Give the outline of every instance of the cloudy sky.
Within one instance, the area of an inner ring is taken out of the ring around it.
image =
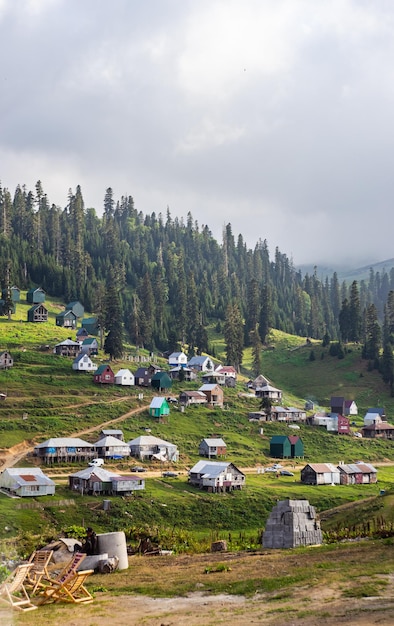
[[[18,183],[32,189],[39,178],[51,203],[65,207],[69,189],[81,185],[86,207],[94,207],[101,214],[105,189],[112,186],[115,199],[132,194],[137,210],[166,214],[167,205],[173,217],[191,214],[200,225],[207,224],[219,240],[225,223],[231,222],[234,235],[241,233],[252,248],[259,239],[267,239],[272,255],[276,246],[297,263],[344,263],[351,267],[394,257],[394,171],[394,2],[383,0],[0,0],[0,181],[12,194]]]

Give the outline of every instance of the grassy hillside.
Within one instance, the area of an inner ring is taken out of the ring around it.
[[[246,349],[242,376],[235,389],[225,389],[225,409],[189,408],[183,412],[172,406],[170,417],[160,421],[150,417],[147,411],[122,419],[130,410],[149,403],[153,391],[143,389],[144,400],[137,398],[142,389],[95,385],[91,374],[72,372],[72,360],[52,354],[53,345],[76,333],[55,326],[55,314],[63,308],[60,303],[46,302],[50,315],[49,321],[40,325],[25,322],[29,305],[20,304],[12,322],[0,317],[0,350],[9,348],[16,363],[10,371],[0,371],[0,392],[6,393],[6,400],[0,403],[0,459],[7,449],[27,440],[31,446],[51,436],[69,435],[90,428],[91,432],[83,438],[93,442],[97,440],[101,424],[120,418],[126,441],[139,435],[149,428],[153,434],[176,443],[180,449],[179,478],[171,481],[152,476],[147,479],[145,492],[135,498],[112,500],[110,513],[102,510],[102,498],[77,497],[69,492],[58,468],[54,470],[58,486],[55,498],[41,498],[36,502],[22,503],[17,509],[14,501],[0,494],[0,538],[35,535],[48,536],[73,524],[93,525],[100,531],[146,525],[150,528],[172,528],[178,539],[181,531],[193,533],[180,542],[185,548],[198,539],[199,549],[205,548],[212,537],[222,533],[226,538],[231,530],[234,545],[246,545],[256,542],[269,512],[277,499],[306,497],[322,512],[366,497],[372,498],[378,516],[384,502],[389,502],[393,478],[392,468],[379,467],[379,484],[356,487],[307,487],[299,483],[299,467],[294,477],[277,479],[271,475],[257,474],[256,467],[273,462],[269,455],[269,442],[272,435],[290,433],[286,424],[273,423],[261,424],[248,422],[248,413],[259,408],[259,399],[246,396],[244,381],[251,376],[251,353]],[[305,346],[305,339],[273,331],[269,343],[276,348],[262,352],[262,371],[283,393],[283,405],[303,407],[306,398],[312,398],[320,407],[328,408],[330,395],[342,395],[356,400],[359,408],[358,427],[362,424],[362,416],[369,406],[385,406],[389,421],[394,412],[394,403],[377,372],[368,372],[359,346],[351,346],[342,361],[330,356],[317,341]],[[198,460],[198,445],[202,437],[213,435],[224,437],[228,448],[227,458],[242,468],[255,468],[247,476],[247,488],[241,493],[216,495],[197,492],[187,484],[186,470]],[[392,441],[377,441],[335,436],[322,429],[302,425],[297,433],[303,438],[306,461],[354,462],[359,459],[374,462],[394,462],[394,446]],[[210,339],[218,358],[224,353],[223,338],[212,329]],[[113,364],[114,371],[126,366],[135,371],[139,365],[126,359]],[[175,384],[171,393],[176,396],[182,388],[199,388],[200,382],[190,384]],[[349,510],[340,509],[336,515],[342,524],[349,518]],[[111,465],[114,470],[129,471],[130,461]],[[358,507],[355,515],[366,520],[371,510]],[[64,469],[64,476],[83,467],[74,465]],[[147,464],[152,471],[164,469],[158,464]],[[21,461],[19,465],[34,463],[35,459],[30,457]],[[95,362],[106,362],[106,355],[101,352]],[[335,527],[334,518],[327,517],[327,527]],[[313,348],[316,358],[312,362],[308,357]],[[381,489],[386,491],[386,497],[378,496]],[[136,354],[131,345],[126,352]],[[174,541],[174,537],[167,538],[169,546]]]

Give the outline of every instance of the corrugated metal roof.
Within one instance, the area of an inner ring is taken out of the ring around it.
[[[207,445],[211,447],[226,447],[226,445],[223,439],[221,438],[206,438],[202,440],[205,442],[206,442]]]
[[[51,438],[42,443],[35,446],[35,448],[60,447],[93,447],[93,444],[87,442],[79,438],[65,437],[61,437],[59,438]]]

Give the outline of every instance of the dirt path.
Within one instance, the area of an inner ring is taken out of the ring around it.
[[[0,465],[1,471],[9,467],[13,467],[28,454],[34,451],[34,445],[26,441],[1,452],[0,457]],[[123,421],[129,417],[142,412],[148,409],[150,405],[145,405],[131,410],[117,418],[106,421],[102,423],[70,434],[69,437],[79,437],[104,428]],[[112,403],[119,400],[112,400],[108,403]]]

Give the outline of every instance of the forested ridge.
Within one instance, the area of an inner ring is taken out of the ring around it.
[[[228,360],[239,365],[243,346],[258,346],[266,341],[269,329],[273,327],[291,334],[333,341],[361,341],[364,345],[366,359],[377,360],[383,345],[390,348],[394,327],[394,268],[388,273],[371,271],[368,281],[340,283],[336,273],[322,282],[316,272],[302,276],[288,257],[277,248],[271,254],[263,232],[253,248],[248,248],[241,234],[234,236],[231,224],[224,225],[221,243],[213,237],[208,225],[200,225],[189,212],[185,219],[173,218],[170,212],[145,214],[137,210],[131,195],[115,199],[111,188],[106,189],[101,218],[94,208],[85,208],[81,187],[69,191],[67,206],[63,208],[50,203],[39,180],[33,191],[18,185],[13,195],[7,188],[0,187],[0,277],[4,296],[11,285],[26,289],[37,284],[50,294],[67,302],[77,299],[82,301],[86,309],[98,315],[101,326],[111,334],[115,348],[125,339],[149,349],[169,349],[185,343],[190,353],[209,351],[207,325],[214,323],[223,332],[226,342]],[[117,329],[123,324],[122,338]]]

